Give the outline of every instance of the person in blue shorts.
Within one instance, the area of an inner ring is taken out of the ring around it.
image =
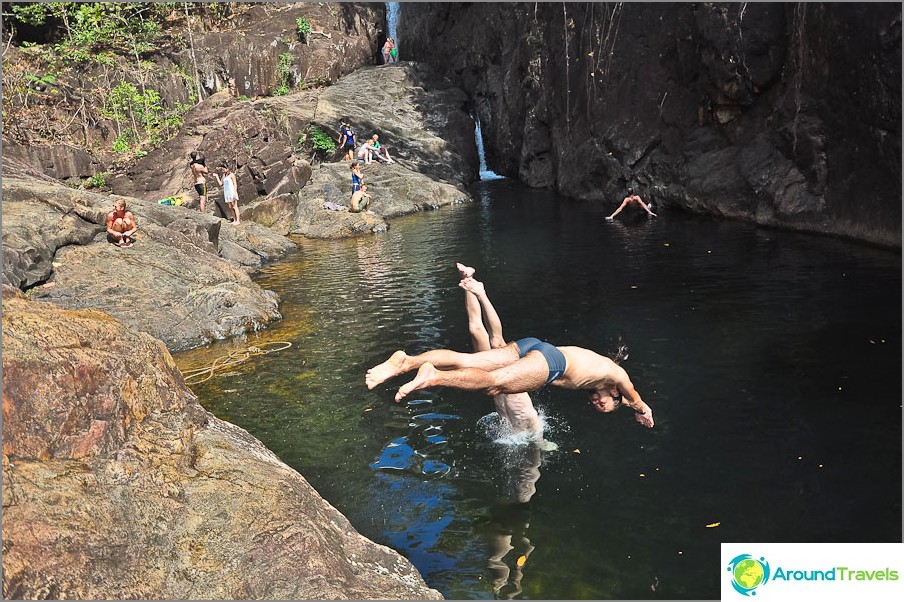
[[[434,386],[446,386],[466,390],[482,391],[490,395],[509,395],[533,391],[549,384],[563,388],[588,391],[591,404],[597,411],[611,413],[623,405],[633,408],[637,422],[649,428],[654,426],[652,409],[642,400],[625,370],[611,359],[584,348],[573,346],[555,346],[535,338],[524,338],[501,347],[472,353],[461,353],[446,349],[431,350],[411,357],[401,350],[395,352],[389,359],[367,371],[364,382],[370,390],[393,377],[417,369],[417,374],[413,380],[399,388],[395,396],[396,403],[412,392]]]

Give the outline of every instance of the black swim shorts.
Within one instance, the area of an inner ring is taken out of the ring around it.
[[[566,359],[562,352],[552,345],[536,338],[530,337],[516,341],[519,353],[519,357],[523,357],[530,351],[536,350],[542,353],[548,365],[549,372],[547,384],[562,377],[566,369]]]

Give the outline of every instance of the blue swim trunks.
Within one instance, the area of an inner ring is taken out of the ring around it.
[[[531,337],[515,341],[519,351],[519,357],[523,357],[530,351],[536,350],[542,353],[549,367],[549,374],[546,384],[558,379],[564,374],[566,367],[566,358],[556,347],[548,343],[541,341],[536,338]]]

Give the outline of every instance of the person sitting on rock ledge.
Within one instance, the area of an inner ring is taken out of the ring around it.
[[[133,214],[127,210],[125,200],[121,199],[115,199],[113,206],[113,210],[107,214],[106,225],[107,238],[109,242],[116,244],[121,247],[126,248],[133,246],[133,237],[138,228],[136,220]]]
[[[371,198],[367,191],[367,184],[362,184],[359,190],[354,192],[350,200],[350,212],[355,213],[364,212],[373,216],[374,212],[368,209]]]
[[[359,148],[357,154],[357,160],[366,164],[372,163],[373,159],[374,148],[370,145],[371,139],[367,139]]]
[[[387,148],[380,143],[377,134],[373,134],[369,142],[371,148],[373,153],[373,156],[387,163],[394,163],[390,156]]]

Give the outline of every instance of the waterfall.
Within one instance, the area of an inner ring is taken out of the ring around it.
[[[399,40],[397,36],[397,27],[400,10],[400,2],[386,2],[387,20],[387,36],[393,39],[396,43],[396,47],[399,48]]]
[[[491,180],[505,178],[488,169],[486,164],[482,134],[479,118],[476,114],[474,118],[475,124],[475,138],[479,160],[479,170],[480,180]]]

